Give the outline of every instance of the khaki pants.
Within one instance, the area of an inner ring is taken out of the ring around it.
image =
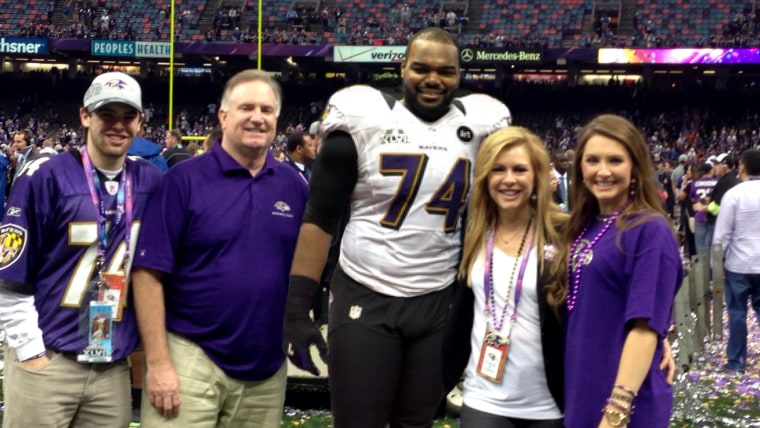
[[[126,361],[110,364],[83,364],[76,361],[75,357],[48,350],[48,356],[51,361],[47,366],[39,370],[31,371],[20,368],[14,350],[6,347],[4,391],[5,409],[3,416],[3,428],[12,428],[105,427],[128,428],[131,420],[131,405],[129,368]]]
[[[270,378],[262,381],[241,381],[229,377],[211,360],[199,346],[181,336],[168,333],[168,346],[173,366],[179,379],[179,389],[181,402],[178,416],[170,419],[164,418],[150,403],[146,386],[144,383],[141,413],[141,428],[231,428],[244,427],[279,428],[281,424],[285,395],[287,372],[286,363]]]

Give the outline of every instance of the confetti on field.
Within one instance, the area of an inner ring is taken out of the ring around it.
[[[717,428],[726,427],[760,428],[760,329],[755,313],[749,309],[748,316],[748,350],[746,371],[742,373],[728,370],[724,367],[726,363],[726,342],[728,338],[727,315],[724,314],[724,333],[721,340],[714,340],[705,344],[704,352],[700,353],[689,367],[689,371],[680,375],[674,385],[674,408],[671,427]]]

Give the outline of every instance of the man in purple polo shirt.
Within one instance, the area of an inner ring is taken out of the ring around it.
[[[185,161],[171,170],[151,201],[136,250],[134,281],[136,311],[146,354],[146,379],[141,416],[146,427],[241,426],[279,427],[284,399],[287,367],[283,347],[283,323],[289,271],[308,191],[307,185],[294,169],[277,161],[268,149],[274,140],[281,103],[281,92],[278,84],[262,71],[246,70],[232,77],[225,86],[218,115],[223,133],[221,144],[214,145],[208,154]]]

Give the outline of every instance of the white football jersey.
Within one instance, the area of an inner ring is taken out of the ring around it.
[[[510,112],[502,102],[485,95],[471,95],[456,99],[447,114],[434,123],[426,123],[417,118],[400,102],[369,86],[353,86],[337,92],[330,99],[322,122],[323,132],[344,131],[351,135],[358,153],[358,180],[351,196],[350,220],[346,228],[341,247],[340,266],[353,279],[381,294],[404,297],[421,295],[443,289],[454,281],[460,254],[461,215],[469,196],[473,164],[481,141],[492,132],[510,124]]]

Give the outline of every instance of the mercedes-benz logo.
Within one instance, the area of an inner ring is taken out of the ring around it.
[[[472,49],[467,48],[463,50],[462,49],[460,56],[461,60],[464,62],[469,62],[473,60],[474,56]]]

